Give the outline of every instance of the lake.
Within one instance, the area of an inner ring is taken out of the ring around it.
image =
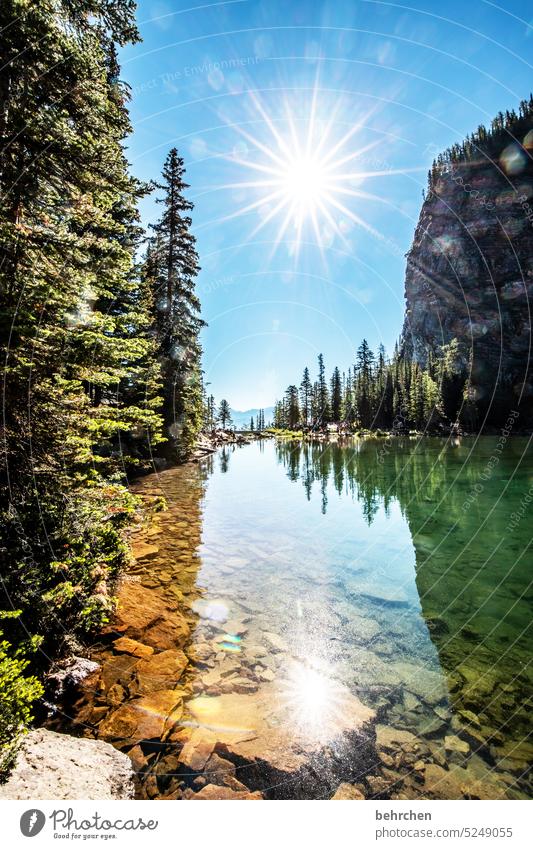
[[[353,788],[340,790],[359,798],[531,798],[530,773],[533,747],[528,736],[528,714],[531,709],[531,547],[530,502],[533,496],[533,456],[527,438],[383,438],[334,443],[263,440],[241,447],[227,446],[201,463],[170,469],[144,478],[133,489],[153,503],[162,495],[167,505],[135,533],[136,563],[121,586],[119,615],[93,647],[91,656],[102,666],[70,708],[77,733],[105,738],[129,753],[138,773],[138,796],[153,798],[212,798],[226,794],[238,799],[259,792],[268,798],[330,798],[345,781]]]

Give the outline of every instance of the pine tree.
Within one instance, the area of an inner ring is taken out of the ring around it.
[[[332,421],[337,423],[341,421],[342,401],[342,388],[340,372],[338,367],[335,367],[331,381],[331,415]]]
[[[372,426],[373,420],[373,404],[372,381],[373,373],[374,355],[365,339],[364,338],[357,352],[355,397],[356,403],[357,415],[360,423],[363,428],[368,428]]]
[[[352,371],[350,366],[347,375],[343,403],[343,412],[342,417],[345,422],[349,424],[353,424],[355,417],[354,400],[354,396],[352,375]]]
[[[254,432],[254,418],[255,417],[251,416],[250,423],[250,431],[253,432]]]
[[[218,419],[223,429],[225,429],[232,424],[231,412],[229,403],[226,399],[222,399],[219,406],[218,415]]]
[[[0,486],[2,550],[10,555],[9,569],[2,565],[3,588],[20,612],[23,628],[46,636],[42,651],[56,650],[66,630],[88,631],[104,621],[113,606],[104,588],[127,558],[121,532],[135,506],[123,482],[120,453],[126,448],[125,464],[142,462],[139,444],[160,439],[159,373],[150,332],[150,291],[139,281],[135,260],[140,234],[136,204],[147,189],[130,176],[122,144],[130,131],[126,89],[120,81],[115,46],[138,40],[131,0],[41,0],[37,3],[7,0],[0,7],[2,67],[0,71],[0,337],[4,363],[3,388],[4,429]]]
[[[307,427],[311,420],[312,416],[312,385],[309,373],[309,369],[305,367],[300,385],[300,399],[301,413],[304,426]]]
[[[322,354],[318,354],[318,375],[316,401],[316,423],[322,425],[329,423],[331,417],[329,401],[329,396],[325,373],[324,359]]]
[[[286,426],[293,429],[298,427],[300,420],[300,410],[299,405],[298,390],[295,385],[290,385],[287,389],[285,394],[286,408]]]
[[[165,206],[160,221],[150,227],[154,232],[144,266],[144,276],[152,290],[154,307],[154,325],[163,379],[163,414],[171,446],[180,459],[187,456],[201,427],[201,348],[198,336],[204,323],[200,317],[200,304],[195,291],[195,280],[200,270],[194,237],[191,232],[192,222],[189,213],[194,205],[183,195],[188,187],[184,180],[185,169],[183,160],[174,147],[168,155],[163,168],[163,182],[155,185],[164,193],[157,201]]]

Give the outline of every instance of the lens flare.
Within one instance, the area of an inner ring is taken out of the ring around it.
[[[341,138],[335,136],[335,125],[341,105],[329,111],[327,119],[319,118],[319,111],[326,113],[326,106],[323,102],[319,110],[319,89],[315,87],[308,110],[305,114],[293,104],[285,103],[284,117],[274,119],[258,98],[251,93],[253,108],[261,117],[261,137],[248,133],[241,125],[234,128],[244,137],[245,145],[235,145],[229,160],[250,172],[251,179],[225,185],[220,188],[251,192],[257,195],[254,200],[224,217],[224,221],[255,212],[261,216],[261,220],[250,235],[251,239],[272,220],[280,219],[274,243],[274,251],[287,232],[298,253],[305,236],[311,235],[321,251],[331,242],[331,233],[337,236],[349,248],[347,232],[353,226],[359,227],[380,240],[384,237],[368,223],[367,219],[354,210],[355,201],[375,201],[387,203],[387,199],[362,190],[359,185],[370,178],[406,173],[406,169],[393,170],[379,158],[365,156],[381,142],[377,140],[364,144],[356,144],[356,137],[366,125],[369,115],[362,115]]]

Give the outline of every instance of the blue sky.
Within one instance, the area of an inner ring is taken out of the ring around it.
[[[241,0],[213,3],[190,0],[156,2],[140,1],[137,15],[143,42],[122,51],[122,78],[132,86],[131,116],[134,130],[128,144],[133,173],[144,179],[156,179],[169,148],[176,145],[186,163],[190,199],[194,201],[193,224],[203,267],[197,285],[208,327],[203,332],[205,378],[218,400],[224,395],[236,409],[271,405],[290,382],[298,381],[306,363],[315,371],[318,352],[324,352],[327,370],[349,367],[362,337],[391,349],[402,327],[405,259],[418,218],[427,171],[435,154],[505,109],[515,107],[533,88],[533,10],[528,0],[417,2],[413,5],[372,0],[301,0]],[[155,219],[160,210],[149,197],[141,204],[144,224]]]

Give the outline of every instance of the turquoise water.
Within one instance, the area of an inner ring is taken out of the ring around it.
[[[527,439],[510,439],[504,446],[498,438],[448,440],[369,440],[345,446],[273,441],[224,452],[212,460],[205,498],[198,584],[214,595],[228,595],[244,603],[254,613],[254,627],[280,632],[293,653],[324,665],[366,703],[378,709],[380,721],[410,731],[444,750],[444,737],[459,734],[495,775],[512,767],[514,791],[523,786],[532,752],[530,733],[532,557],[528,493],[533,483],[532,455]],[[220,572],[220,566],[230,558],[245,559],[246,567]]]
[[[139,770],[140,796],[185,798],[210,782],[218,786],[231,766],[244,789],[260,790],[267,798],[330,797],[342,780],[354,784],[366,798],[531,798],[531,502],[533,501],[533,455],[525,438],[369,439],[341,444],[264,440],[243,447],[227,446],[198,465],[176,468],[143,479],[135,488],[149,498],[164,494],[168,507],[139,532],[137,562],[130,577],[146,594],[146,608],[161,612],[140,626],[119,627],[112,640],[124,633],[156,649],[150,660],[124,659],[130,649],[118,640],[111,647],[109,633],[96,647],[93,656],[104,666],[101,679],[76,707],[89,736],[101,736],[128,752]],[[215,755],[200,768],[184,768],[180,751],[193,727],[217,736]],[[138,715],[151,717],[150,738],[140,741]],[[171,735],[162,712],[180,699]],[[172,639],[178,616],[186,617],[189,636]],[[127,612],[132,584],[124,584],[120,602]]]

